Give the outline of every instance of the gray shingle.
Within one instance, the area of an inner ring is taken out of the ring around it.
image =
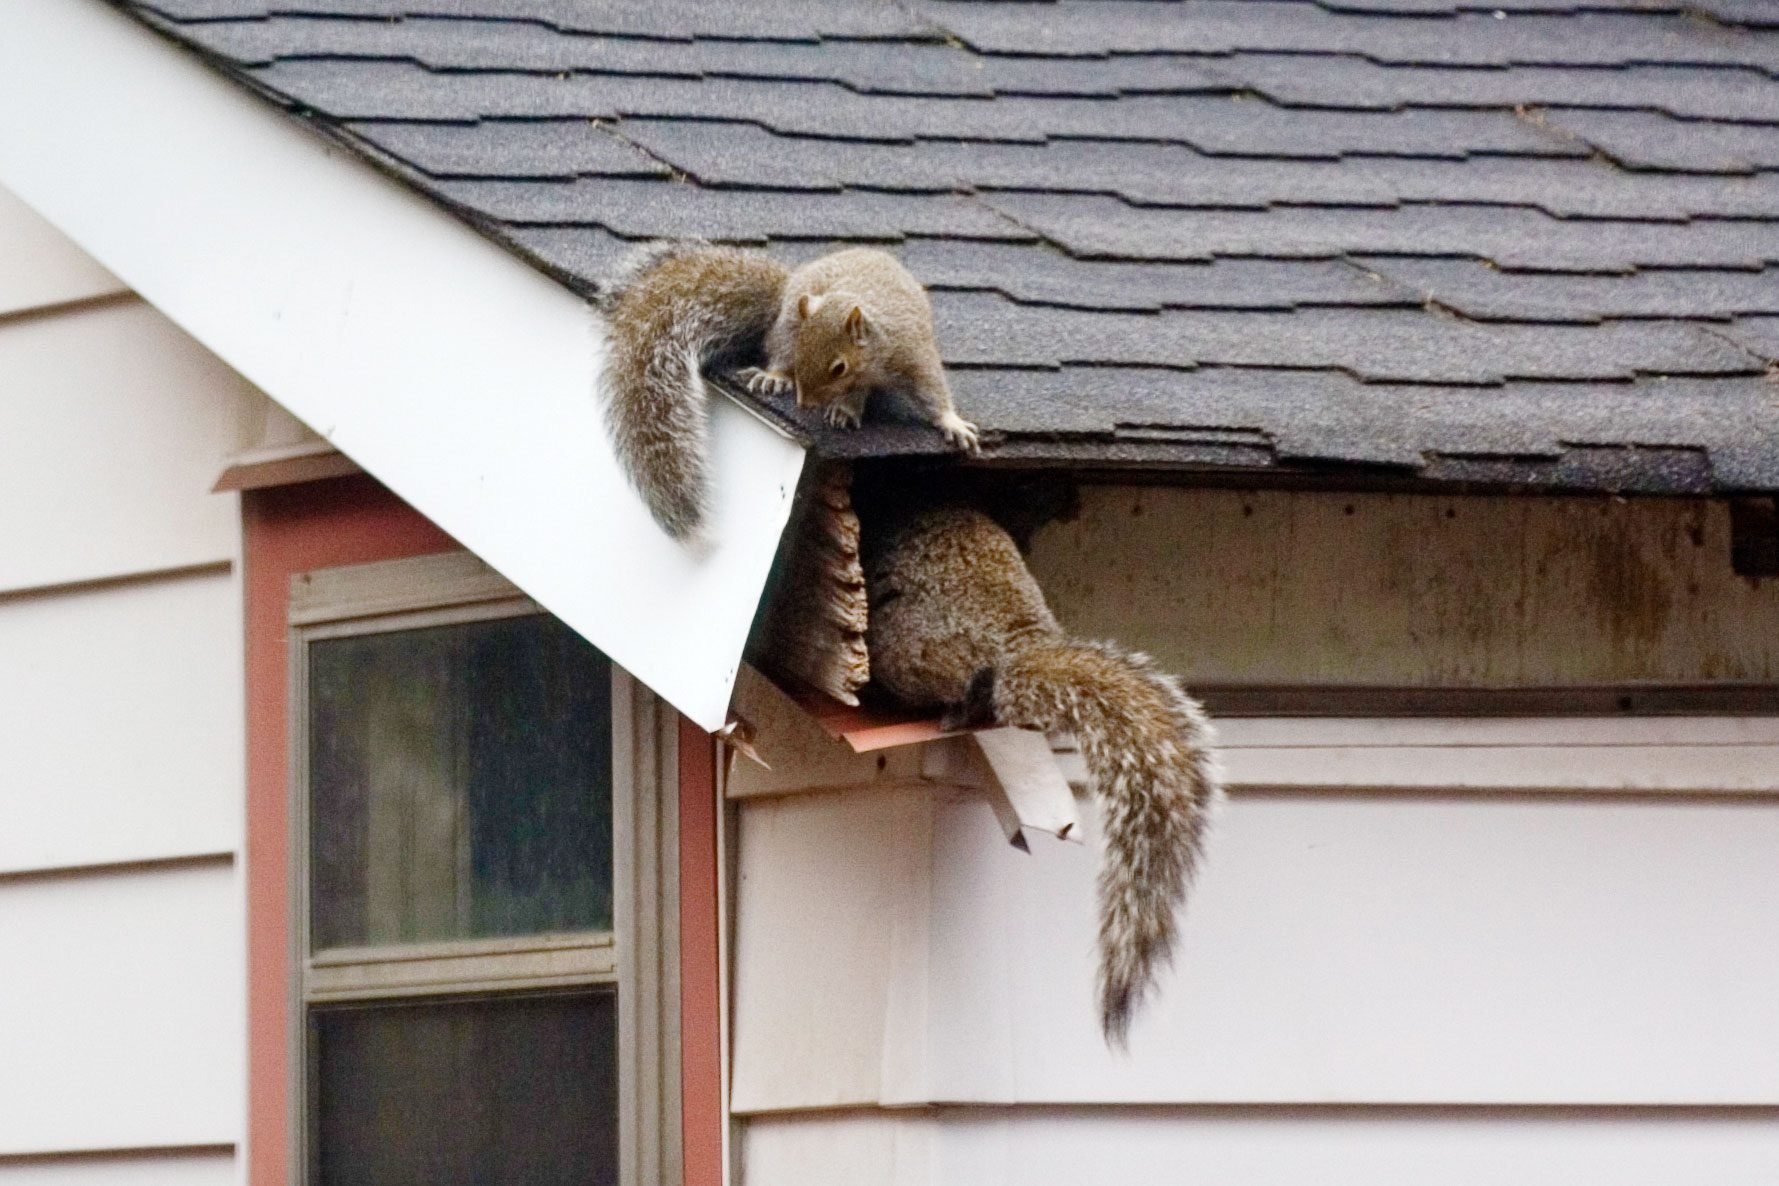
[[[851,240],[889,243],[932,288],[942,347],[964,410],[984,426],[993,456],[1009,460],[1260,466],[1336,464],[1434,480],[1677,492],[1779,489],[1779,390],[1766,377],[1779,335],[1779,12],[1770,0],[1071,0],[1053,4],[889,0],[164,0],[159,26],[243,67],[263,94],[286,102],[577,289],[586,290],[640,237],[694,235],[759,244],[792,263]],[[775,405],[766,409],[823,448],[854,456],[946,450],[928,427],[886,423],[838,435]]]
[[[894,3],[839,3],[828,0],[727,0],[719,5],[696,0],[603,0],[597,5],[578,0],[153,0],[151,7],[182,21],[268,16],[272,14],[324,17],[388,18],[420,16],[532,21],[566,32],[582,31],[684,40],[696,36],[773,39],[814,40],[821,37],[932,38],[936,31]]]
[[[1553,110],[1543,114],[1550,127],[1565,131],[1631,168],[1729,172],[1747,172],[1753,169],[1779,169],[1779,126],[1677,120],[1657,114],[1640,112]]]
[[[1186,146],[1057,139],[1044,144],[964,144],[936,140],[904,144],[842,144],[806,137],[782,137],[753,126],[682,120],[625,120],[619,132],[707,184],[793,188],[861,187],[924,191],[1008,189],[1114,193],[1138,204],[1257,210],[1276,204],[1389,206],[1406,202],[1528,205],[1559,215],[1681,220],[1703,214],[1757,216],[1779,208],[1779,174],[1637,176],[1594,159],[1485,158],[1467,161],[1385,159],[1324,161],[1208,157]],[[525,175],[549,175],[547,161],[530,165]]]
[[[347,123],[345,128],[432,177],[529,178],[571,179],[578,176],[632,177],[667,176],[670,169],[602,127],[584,119],[567,120],[486,122],[470,124],[413,123],[369,125]]]
[[[914,196],[852,192],[835,194],[752,191],[723,192],[679,182],[604,179],[569,182],[479,181],[443,180],[436,189],[449,200],[492,219],[512,224],[581,224],[599,226],[625,238],[703,237],[726,242],[762,244],[774,236],[844,240],[893,241],[912,234],[975,239],[1032,240],[1034,236],[969,198],[948,195]]]
[[[1231,54],[1237,52],[1350,53],[1393,64],[1504,66],[1516,64],[1614,65],[1644,62],[1747,66],[1779,71],[1779,46],[1676,13],[1616,12],[1566,12],[1525,14],[1497,20],[1491,12],[1466,12],[1435,19],[1383,19],[1333,11],[1309,2],[1248,3],[1243,0],[1200,0],[1188,5],[1157,4],[1146,0],[1063,0],[1059,3],[1006,2],[987,4],[943,0],[922,0],[913,9],[979,50],[1064,56],[1167,51],[1200,54]]]
[[[1771,365],[1779,365],[1779,315],[1739,316],[1731,326],[1722,331],[1726,337]],[[1779,386],[1774,391],[1775,402],[1779,402]]]
[[[583,281],[608,275],[625,253],[634,249],[635,245],[600,228],[591,226],[535,227],[506,228],[506,233],[513,244],[547,269],[567,277]]]
[[[930,288],[957,291],[997,291],[1017,302],[1092,309],[1157,312],[1164,308],[1285,310],[1316,306],[1418,306],[1419,296],[1349,264],[1328,261],[1223,260],[1208,264],[1123,263],[1076,260],[1044,246],[988,243],[961,243],[928,239],[908,242],[896,254]]]
[[[1447,15],[1461,12],[1522,14],[1527,13],[1566,14],[1582,11],[1613,11],[1644,14],[1709,15],[1725,23],[1773,26],[1779,25],[1779,14],[1771,8],[1769,0],[1314,0],[1318,5],[1332,12],[1387,15]]]
[[[1605,318],[1726,319],[1744,313],[1779,313],[1779,268],[1752,271],[1680,269],[1650,270],[1615,276],[1508,272],[1469,260],[1393,258],[1362,259],[1358,262],[1428,298],[1473,318],[1530,321],[1596,321]]]
[[[1752,69],[1650,65],[1606,70],[1569,67],[1452,68],[1391,66],[1356,56],[1325,56],[1307,70],[1301,54],[1241,54],[1215,63],[1217,73],[1283,103],[1333,107],[1391,108],[1414,105],[1509,108],[1527,104],[1558,107],[1594,107],[1659,110],[1678,116],[1779,123],[1779,82],[1767,73]]]
[[[1284,459],[1414,467],[1437,464],[1440,457],[1542,459],[1553,467],[1575,446],[1707,449],[1720,484],[1729,489],[1765,489],[1779,481],[1779,460],[1770,443],[1774,420],[1772,385],[1763,379],[1667,379],[1581,388],[1549,383],[1510,383],[1499,387],[1375,386],[1339,373],[1208,368],[1187,372],[1140,368],[1069,368],[1053,372],[957,371],[952,385],[966,413],[1017,433],[1055,432],[1111,439],[1149,425],[1191,426],[1200,431],[1244,431],[1264,434]],[[1472,469],[1453,480],[1486,480],[1487,475]]]
[[[987,294],[942,292],[933,294],[942,355],[952,365],[1050,367],[1076,363],[1190,368],[1204,366],[1329,369],[1372,381],[1491,384],[1519,377],[1624,382],[1644,374],[1747,374],[1760,369],[1747,352],[1702,329],[1687,325],[1623,322],[1589,326],[1478,323],[1423,310],[1331,308],[1282,313],[1202,310],[1149,314],[1013,306],[1003,298]]]
[[[1636,266],[1755,267],[1779,260],[1779,221],[1702,220],[1681,224],[1553,218],[1536,211],[1512,208],[1411,206],[1388,210],[1276,209],[1263,212],[1175,210],[1131,207],[1113,198],[1063,195],[994,193],[980,199],[1080,256],[1128,259],[1203,260],[1218,256],[1259,256],[1273,258],[1326,258],[1352,254],[1462,256],[1488,259],[1512,269],[1624,272]]]
[[[861,94],[834,84],[731,79],[636,79],[623,76],[468,73],[435,73],[405,62],[300,59],[254,69],[257,82],[338,119],[468,120],[480,117],[536,118],[646,116],[745,121],[784,133],[851,140],[905,142],[918,137],[975,141],[1041,142],[1050,137],[1071,136],[1190,144],[1210,154],[1332,159],[1348,153],[1459,158],[1476,152],[1558,157],[1585,155],[1575,142],[1503,112],[1409,110],[1398,112],[1291,111],[1257,100],[1205,95],[1143,96],[1116,101],[1068,98],[952,99]]]
[[[310,58],[407,60],[434,70],[585,71],[652,77],[732,77],[787,81],[832,82],[866,93],[955,97],[1031,94],[1109,98],[1128,93],[1226,92],[1233,85],[1193,58],[1163,55],[1129,55],[1111,59],[1045,59],[978,55],[959,45],[934,41],[742,41],[709,39],[671,40],[565,32],[535,22],[418,18],[377,21],[323,22],[301,17],[273,17],[216,23],[204,31],[208,46],[244,65],[268,65],[280,59]]]

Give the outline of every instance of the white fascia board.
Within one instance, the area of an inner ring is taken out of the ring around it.
[[[0,179],[164,314],[701,726],[719,728],[803,461],[803,450],[727,400],[713,400],[714,543],[700,553],[678,546],[657,528],[618,470],[594,392],[600,337],[586,303],[458,221],[97,0],[8,0],[0,6]]]

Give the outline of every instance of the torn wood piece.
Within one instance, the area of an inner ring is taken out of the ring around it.
[[[1084,842],[1073,794],[1043,734],[1007,727],[997,727],[923,747],[923,774],[934,780],[976,786],[982,790],[1012,845],[1029,852],[1025,831],[1041,831],[1075,843]]]
[[[806,467],[767,589],[767,594],[748,644],[748,660],[774,676],[781,684],[806,686],[844,705],[857,706],[857,691],[869,680],[869,661],[865,643],[868,610],[864,575],[859,553],[860,527],[850,499],[851,471],[845,464]]]
[[[977,732],[973,739],[993,774],[994,783],[1009,802],[1022,827],[1050,833],[1061,839],[1082,843],[1081,830],[1073,793],[1044,734],[1026,729],[1003,727]]]
[[[965,735],[976,729],[948,730],[941,727],[939,718],[931,713],[872,705],[846,706],[812,693],[789,689],[787,694],[832,737],[844,741],[857,753],[866,753]]]
[[[820,726],[810,713],[773,681],[746,665],[738,675],[731,713],[753,726],[752,742],[763,764],[735,763],[725,789],[729,798],[790,794],[813,790],[837,790],[888,785],[892,783],[923,782],[916,750],[895,751],[882,755],[862,755]],[[807,693],[808,700],[832,705],[826,698]]]

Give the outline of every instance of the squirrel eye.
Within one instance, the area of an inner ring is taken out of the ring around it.
[[[839,378],[844,376],[848,372],[849,368],[847,361],[843,358],[838,358],[834,360],[829,369],[829,374],[831,378]]]

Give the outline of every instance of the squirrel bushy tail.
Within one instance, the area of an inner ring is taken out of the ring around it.
[[[867,491],[861,503],[870,612],[868,640],[873,683],[909,705],[941,707],[952,725],[989,722],[1049,732],[1070,730],[1079,741],[1102,816],[1103,852],[1099,882],[1100,1020],[1108,1043],[1123,1046],[1133,1013],[1169,958],[1177,931],[1177,914],[1197,865],[1220,785],[1211,727],[1197,704],[1143,655],[1069,637],[1055,619],[1010,534],[986,515],[967,506],[906,507],[907,496]]]
[[[652,245],[632,253],[594,302],[607,328],[607,347],[599,382],[617,455],[658,523],[675,539],[693,540],[703,528],[708,506],[708,416],[704,372],[708,366],[756,356],[780,306],[787,270],[765,255],[690,240]]]
[[[1195,871],[1219,781],[1211,748],[1211,727],[1198,705],[1142,654],[1126,652],[1110,644],[1046,637],[1013,650],[995,667],[992,701],[996,719],[1005,724],[1048,731],[1071,730],[1078,740],[1101,811],[1105,852],[1099,876],[1099,1017],[1108,1043],[1123,1046],[1133,1013],[1171,953],[1177,929],[1177,911]]]

